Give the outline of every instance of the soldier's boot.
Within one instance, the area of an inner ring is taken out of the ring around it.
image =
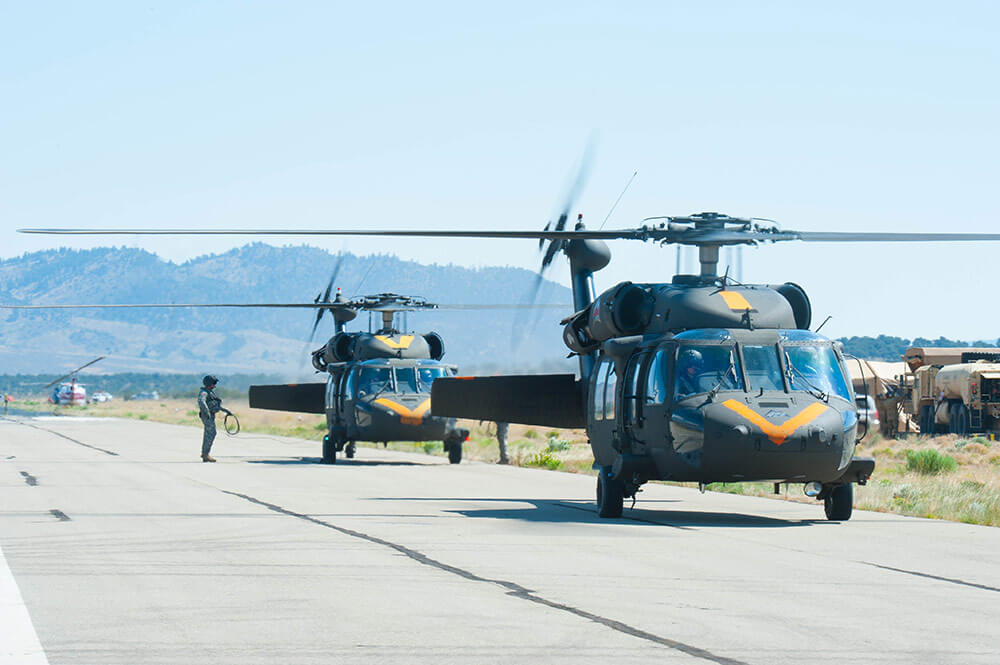
[[[218,460],[208,455],[204,455],[203,457],[202,455],[202,461],[208,463],[206,462],[214,463]]]

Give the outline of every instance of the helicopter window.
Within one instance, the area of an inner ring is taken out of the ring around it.
[[[761,389],[771,391],[784,391],[785,389],[776,347],[772,345],[760,346],[744,345],[742,349],[749,387],[753,389]]]
[[[593,411],[595,420],[604,420],[604,395],[607,382],[607,377],[609,370],[613,373],[613,366],[610,360],[606,359],[599,365],[595,374],[596,378],[593,396]]]
[[[609,370],[607,375],[606,386],[604,393],[604,418],[607,420],[613,420],[615,417],[615,407],[617,376],[615,372],[613,363],[608,363]]]
[[[358,381],[358,395],[363,395],[387,391],[391,386],[391,371],[389,368],[369,367],[365,367],[360,370]]]
[[[418,392],[416,374],[414,368],[395,368],[396,388],[397,392],[405,392],[414,393]]]
[[[640,355],[632,358],[628,366],[626,377],[626,384],[627,388],[624,404],[626,412],[626,420],[630,423],[636,423],[638,413],[639,385],[639,370],[644,360],[644,355]]]
[[[791,389],[816,393],[833,394],[851,402],[850,393],[842,370],[831,346],[795,346],[785,346],[787,373]]]
[[[419,367],[417,370],[418,387],[421,392],[430,392],[432,383],[437,378],[449,376],[448,370],[444,367]]]
[[[341,400],[348,400],[353,398],[356,372],[348,371],[344,375],[344,384],[343,389],[341,392]]]
[[[676,396],[681,397],[693,394],[709,392],[716,390],[743,390],[742,374],[733,347],[713,345],[684,345],[679,348],[675,386]]]
[[[668,382],[669,360],[672,354],[672,350],[660,350],[653,356],[648,368],[645,400],[646,404],[661,404],[666,402],[668,398]]]

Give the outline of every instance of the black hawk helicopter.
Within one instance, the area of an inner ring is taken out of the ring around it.
[[[347,458],[354,458],[357,441],[424,441],[441,440],[452,464],[461,463],[463,443],[468,440],[469,430],[456,425],[455,419],[431,415],[431,385],[439,378],[456,375],[457,366],[440,362],[445,352],[443,339],[435,332],[418,335],[397,328],[396,315],[403,312],[439,309],[438,305],[417,297],[385,293],[346,300],[338,291],[333,301],[327,301],[317,313],[317,324],[327,310],[335,320],[335,335],[325,344],[311,353],[312,364],[317,371],[328,375],[325,383],[250,386],[249,405],[254,408],[326,414],[328,432],[323,439],[323,463],[333,464],[342,450]],[[346,332],[346,324],[355,318],[359,311],[378,312],[382,319],[382,327],[374,332]]]
[[[310,353],[313,368],[327,376],[325,382],[250,386],[249,407],[326,415],[328,433],[323,437],[322,462],[333,465],[340,451],[349,459],[356,455],[356,441],[380,442],[397,441],[442,441],[450,463],[461,463],[464,442],[468,440],[469,430],[456,425],[455,418],[431,414],[431,386],[437,379],[456,375],[458,366],[442,362],[445,351],[444,340],[438,333],[412,334],[399,326],[396,315],[406,312],[445,309],[475,310],[494,309],[565,309],[559,305],[536,304],[436,304],[419,297],[385,293],[345,299],[338,288],[334,298],[330,298],[342,261],[338,261],[325,290],[310,303],[92,304],[51,305],[0,305],[0,309],[24,310],[138,308],[309,308],[317,310],[309,340],[313,339],[325,312],[329,312],[335,323],[335,334],[322,346]],[[360,311],[381,314],[381,328],[374,332],[346,332],[346,324],[355,319]]]
[[[764,285],[739,284],[717,273],[720,247],[785,242],[913,242],[998,241],[1000,234],[840,232],[785,231],[772,221],[707,212],[687,216],[647,218],[637,229],[589,230],[579,218],[573,231],[566,228],[572,201],[568,201],[557,221],[541,231],[486,230],[246,229],[242,230],[30,229],[32,233],[302,235],[408,237],[516,238],[550,242],[544,253],[543,269],[561,252],[569,259],[574,314],[563,320],[563,341],[579,361],[579,378],[571,374],[483,377],[442,377],[435,381],[431,393],[435,415],[560,427],[586,427],[598,467],[597,502],[601,517],[620,517],[624,502],[650,480],[690,481],[699,483],[761,481],[804,484],[806,494],[823,501],[827,519],[841,521],[852,517],[853,483],[866,483],[874,469],[874,459],[854,456],[858,423],[852,385],[847,376],[844,353],[839,344],[811,331],[811,306],[805,291],[796,284]],[[669,283],[620,283],[597,296],[592,275],[610,263],[611,253],[605,241],[625,239],[699,247],[700,275],[675,275]]]

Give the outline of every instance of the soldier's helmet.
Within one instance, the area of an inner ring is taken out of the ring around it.
[[[679,363],[681,369],[693,368],[700,369],[703,363],[703,359],[701,353],[695,349],[687,349],[680,354]]]
[[[203,386],[210,388],[214,386],[218,383],[218,378],[213,375],[206,375],[203,379]]]

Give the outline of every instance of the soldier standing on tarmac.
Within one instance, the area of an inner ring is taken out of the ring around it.
[[[509,424],[506,422],[496,422],[496,435],[498,442],[500,457],[498,464],[509,464],[509,461],[507,453],[507,440],[509,428]]]
[[[202,462],[216,462],[216,459],[209,454],[216,435],[215,414],[221,411],[230,414],[228,410],[221,407],[222,400],[214,393],[214,389],[218,382],[218,378],[212,375],[206,375],[203,379],[203,386],[199,392],[198,397],[199,414],[204,426],[204,430],[201,456]]]

